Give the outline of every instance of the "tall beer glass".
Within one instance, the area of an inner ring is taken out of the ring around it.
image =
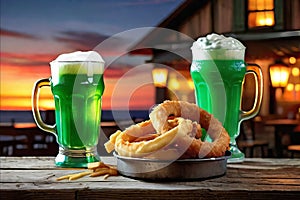
[[[230,135],[230,150],[233,156],[227,161],[232,162],[242,162],[244,159],[244,154],[237,148],[236,139],[240,131],[240,123],[244,120],[254,117],[259,112],[262,96],[262,76],[261,69],[256,65],[249,65],[244,62],[245,47],[237,40],[233,38],[215,34],[211,34],[199,39],[193,44],[192,48],[193,59],[191,67],[191,74],[195,87],[196,102],[198,106],[208,111],[221,121],[224,127]],[[256,84],[255,91],[255,101],[252,109],[248,111],[241,111],[241,105],[242,87],[244,78],[247,73],[250,73],[254,75]]]
[[[39,128],[45,131],[55,134],[59,147],[59,153],[55,160],[56,166],[67,167],[86,167],[88,162],[94,162],[100,160],[97,150],[97,145],[99,136],[101,113],[101,99],[104,89],[103,75],[104,67],[104,61],[98,53],[93,51],[87,52],[76,52],[68,54],[62,54],[55,60],[50,63],[51,69],[51,77],[48,79],[41,79],[36,82],[33,89],[32,102],[33,116]],[[56,124],[53,126],[45,124],[41,118],[38,106],[38,94],[41,87],[50,86],[54,97],[55,105],[55,116]]]

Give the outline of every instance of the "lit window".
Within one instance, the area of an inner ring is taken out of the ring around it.
[[[274,11],[274,0],[248,0],[248,28],[262,27],[269,26],[274,26],[275,22]]]

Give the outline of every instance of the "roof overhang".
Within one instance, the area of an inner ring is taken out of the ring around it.
[[[279,58],[292,56],[300,58],[300,33],[299,29],[294,31],[271,32],[257,33],[227,33],[223,35],[230,36],[235,38],[241,41],[246,47],[246,57],[249,59]],[[183,54],[188,54],[193,41],[189,40],[176,42],[164,42],[161,36],[160,42],[155,45],[153,45],[154,49],[162,49],[166,51],[175,52],[181,52],[188,51]],[[150,55],[154,53],[153,49],[147,48],[141,48],[131,53],[136,54]],[[156,36],[159,37],[159,34]],[[161,60],[161,58],[157,60]]]
[[[292,56],[296,57],[300,57],[300,33],[299,29],[294,31],[271,32],[263,33],[249,33],[233,34],[235,33],[226,34],[224,35],[233,37],[241,41],[246,47],[246,57],[255,59],[270,58],[270,57],[275,58],[288,57]]]

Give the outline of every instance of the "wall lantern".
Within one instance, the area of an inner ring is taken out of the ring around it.
[[[280,98],[281,98],[284,91],[284,89],[287,85],[288,83],[290,70],[288,66],[283,63],[279,62],[276,62],[276,63],[269,66],[269,70],[271,83],[272,87],[270,87],[270,101],[269,108],[270,114],[274,114],[277,113],[277,100],[275,99]],[[278,92],[282,91],[281,92],[281,93]]]
[[[276,63],[272,65],[271,64],[269,68],[270,74],[270,76],[272,87],[277,88],[283,88],[287,86],[289,78],[290,70],[288,66],[282,63]]]
[[[155,88],[156,93],[155,98],[155,103],[157,104],[161,103],[168,98],[167,95],[167,85],[168,73],[168,69],[164,68],[154,68],[152,71],[152,75]]]
[[[164,68],[154,68],[152,71],[152,75],[155,88],[156,87],[166,87],[167,83],[168,73],[168,69]]]

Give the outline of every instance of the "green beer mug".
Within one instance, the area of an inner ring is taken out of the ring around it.
[[[240,125],[242,121],[253,117],[258,114],[262,100],[263,86],[262,72],[259,66],[254,64],[246,64],[244,61],[245,48],[238,40],[220,35],[212,34],[197,40],[192,46],[193,60],[191,66],[191,74],[195,87],[196,102],[198,106],[206,110],[215,116],[223,125],[229,134],[230,138],[230,150],[232,155],[228,162],[243,162],[245,155],[237,148],[236,139],[240,132]],[[255,99],[253,107],[248,111],[241,111],[241,105],[242,87],[244,80],[245,74],[253,74],[255,82]]]
[[[102,95],[104,91],[103,73],[104,69],[104,62],[101,56],[97,52],[91,51],[86,52],[77,52],[59,55],[56,60],[50,62],[51,72],[51,79],[41,79],[36,82],[33,89],[32,100],[32,110],[35,121],[38,127],[43,130],[55,134],[59,147],[59,152],[55,160],[56,165],[62,167],[87,167],[87,163],[101,160],[97,151],[97,146],[98,142],[101,116]],[[38,106],[38,96],[40,88],[45,86],[50,86],[55,102],[55,125],[49,125],[44,123],[41,117]]]

